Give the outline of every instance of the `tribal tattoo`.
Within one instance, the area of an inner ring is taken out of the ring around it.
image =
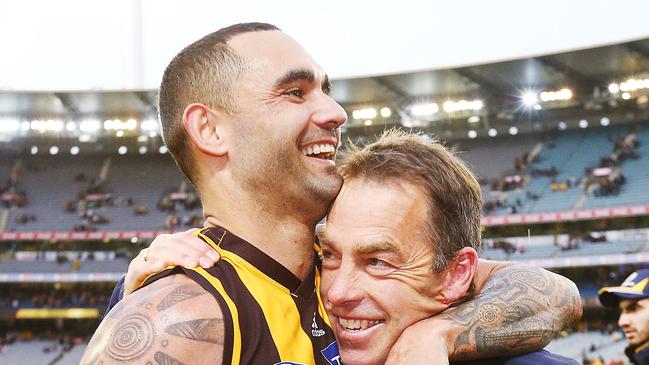
[[[575,323],[581,317],[581,305],[577,288],[569,280],[539,268],[526,266],[512,266],[494,272],[478,295],[471,300],[462,303],[440,314],[439,319],[449,320],[451,325],[461,329],[454,342],[451,360],[467,360],[484,357],[512,355],[541,349],[563,329]]]
[[[204,359],[210,359],[211,363],[217,363],[222,354],[224,331],[224,325],[216,301],[199,299],[191,301],[207,293],[200,286],[189,279],[178,280],[163,278],[133,293],[120,302],[103,321],[88,345],[86,352],[80,364],[87,365],[131,364],[172,365],[194,364]]]

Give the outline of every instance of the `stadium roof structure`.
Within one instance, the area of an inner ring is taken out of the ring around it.
[[[649,119],[646,109],[649,105],[649,39],[552,55],[450,69],[418,71],[413,73],[333,80],[332,96],[347,109],[350,118],[346,128],[352,135],[370,134],[389,125],[399,125],[429,129],[448,138],[466,135],[467,130],[476,130],[470,138],[491,133],[487,131],[494,128],[508,129],[515,125],[520,132],[553,129],[562,121],[567,128],[576,128],[580,119],[606,116],[611,123]],[[41,133],[49,128],[58,133],[73,132],[77,127],[65,128],[66,123],[92,119],[103,121],[134,119],[139,122],[156,118],[156,90],[123,90],[113,91],[95,90],[71,92],[17,92],[3,89],[0,93],[0,138],[5,142],[17,137],[31,137],[35,128]],[[12,139],[6,136],[20,129],[25,133],[16,133]],[[43,122],[52,120],[61,122],[53,126]]]

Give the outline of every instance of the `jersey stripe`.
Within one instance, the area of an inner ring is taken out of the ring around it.
[[[212,285],[225,301],[231,314],[233,325],[233,335],[232,358],[231,365],[239,365],[241,356],[241,336],[238,311],[235,304],[225,290],[220,280],[207,273],[202,267],[189,268],[200,275]]]
[[[200,231],[196,231],[198,235],[219,252],[222,260],[231,264],[235,269],[239,277],[260,306],[282,361],[292,361],[307,364],[314,364],[314,355],[311,341],[308,334],[304,332],[301,325],[300,314],[287,289],[264,274],[255,267],[234,253],[220,248],[218,244]],[[285,295],[276,295],[277,290],[282,291]],[[280,309],[288,309],[288,312],[284,312]],[[270,284],[271,287],[263,284]]]

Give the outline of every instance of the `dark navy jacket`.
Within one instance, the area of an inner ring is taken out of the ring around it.
[[[469,362],[453,363],[455,365],[547,365],[579,365],[579,363],[575,360],[564,357],[543,350],[535,352],[507,358],[495,358]],[[124,278],[123,276],[114,289],[107,309],[104,315],[122,299],[123,293]]]

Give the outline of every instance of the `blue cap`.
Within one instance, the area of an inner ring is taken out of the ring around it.
[[[620,286],[606,287],[599,290],[599,299],[602,305],[609,307],[617,307],[621,299],[641,299],[649,297],[649,269],[642,270],[639,270],[628,276]]]

